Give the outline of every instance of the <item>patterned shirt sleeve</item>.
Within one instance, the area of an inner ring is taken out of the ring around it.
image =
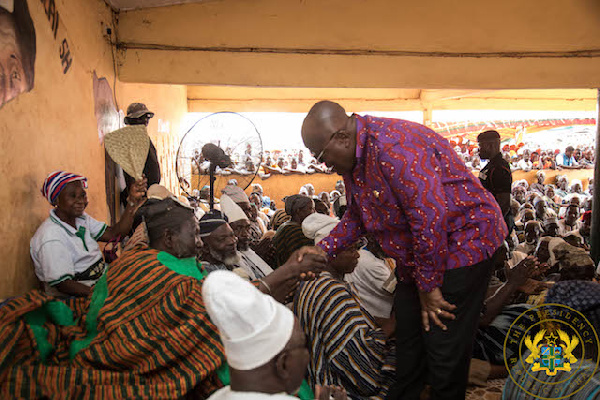
[[[330,257],[357,241],[364,233],[364,227],[361,221],[358,206],[355,200],[351,199],[342,219],[327,236],[316,245],[321,247]]]
[[[447,218],[446,196],[441,179],[441,167],[435,150],[431,148],[404,145],[403,143],[397,143],[380,151],[380,160],[383,173],[408,221],[414,247],[414,262],[413,277],[419,289],[428,292],[441,287],[448,255]]]

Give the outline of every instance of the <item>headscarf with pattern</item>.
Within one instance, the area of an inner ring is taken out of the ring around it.
[[[87,189],[87,178],[79,175],[63,171],[54,171],[48,175],[44,181],[41,191],[42,195],[48,200],[51,205],[55,205],[55,202],[61,192],[66,186],[68,183],[76,181],[82,181],[84,189]]]

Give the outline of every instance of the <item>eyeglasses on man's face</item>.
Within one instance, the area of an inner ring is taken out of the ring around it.
[[[332,134],[329,138],[325,146],[320,153],[316,156],[315,156],[314,152],[311,152],[312,156],[315,157],[317,163],[323,163],[322,158],[326,150],[331,143],[334,137],[338,134],[344,132],[345,128],[342,128],[338,130],[332,133]]]

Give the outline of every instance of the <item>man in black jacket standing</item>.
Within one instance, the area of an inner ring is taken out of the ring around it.
[[[146,105],[142,103],[131,103],[127,109],[127,115],[124,119],[124,123],[127,125],[143,125],[148,126],[150,119],[154,116],[153,112],[149,111]],[[150,141],[150,146],[143,173],[147,180],[148,188],[153,184],[159,184],[161,180],[161,172],[156,149],[151,140]],[[121,194],[121,201],[126,202],[129,188],[135,181],[135,179],[124,172],[126,187]]]
[[[502,211],[504,219],[508,227],[510,234],[514,226],[514,219],[510,207],[512,176],[510,166],[507,161],[503,159],[500,149],[500,136],[498,132],[494,130],[489,130],[478,135],[479,154],[481,159],[485,159],[489,160],[488,164],[480,171],[479,178],[485,189],[492,193],[499,205]]]

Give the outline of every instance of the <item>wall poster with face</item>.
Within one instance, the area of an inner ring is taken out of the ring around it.
[[[94,71],[93,78],[93,88],[95,108],[95,116],[97,121],[98,135],[101,144],[106,134],[120,128],[122,119],[116,107],[111,86],[106,78],[99,78]],[[117,213],[119,201],[118,196],[120,190],[116,190],[117,185],[118,167],[105,151],[105,184],[107,204],[110,213],[111,225],[116,222]]]
[[[28,9],[27,0],[0,0],[0,107],[24,93],[33,89],[34,83],[34,67],[36,55],[36,37],[34,25]]]
[[[120,128],[120,116],[114,101],[113,95],[113,91],[107,79],[103,77],[99,79],[94,71],[93,78],[93,88],[95,108],[95,116],[97,121],[98,133],[100,142],[102,143],[105,135],[108,133]]]

